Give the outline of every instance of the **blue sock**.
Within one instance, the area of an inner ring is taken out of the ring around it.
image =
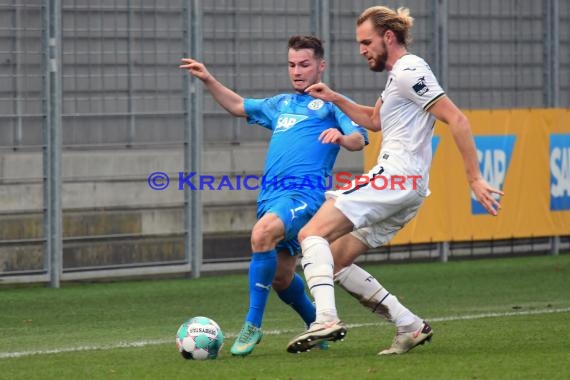
[[[277,257],[275,249],[264,252],[257,252],[253,253],[249,269],[249,286],[250,302],[246,320],[257,327],[261,327],[263,315],[273,280],[275,276],[277,264]]]
[[[316,318],[316,309],[314,305],[306,294],[303,280],[296,272],[292,281],[288,288],[278,293],[278,295],[282,301],[291,306],[302,318],[308,327]]]

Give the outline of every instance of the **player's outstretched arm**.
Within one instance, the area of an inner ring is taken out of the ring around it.
[[[467,118],[448,97],[441,97],[429,110],[437,119],[444,122],[449,125],[451,133],[463,159],[466,173],[469,184],[476,198],[485,208],[489,214],[496,216],[501,207],[499,202],[494,197],[495,194],[504,195],[503,192],[490,186],[481,175],[475,146],[469,121]]]
[[[188,73],[201,80],[217,102],[227,111],[234,116],[245,117],[246,115],[244,108],[244,100],[241,96],[225,86],[221,83],[211,74],[209,72],[204,64],[191,58],[182,58],[182,63],[179,67],[188,71]]]
[[[333,103],[337,106],[353,121],[363,127],[373,131],[377,131],[380,130],[380,125],[379,118],[374,119],[375,111],[375,107],[371,107],[358,104],[351,101],[342,95],[332,90],[325,83],[317,83],[308,87],[305,91],[308,94],[316,98]]]

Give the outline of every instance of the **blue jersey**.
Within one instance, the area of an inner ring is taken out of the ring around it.
[[[258,202],[297,194],[306,199],[312,199],[319,204],[324,201],[324,190],[329,184],[329,178],[340,147],[338,144],[324,144],[317,139],[324,130],[337,127],[345,136],[357,131],[363,135],[366,143],[368,142],[366,130],[354,123],[334,104],[317,99],[305,94],[281,94],[267,99],[244,99],[244,105],[248,123],[260,125],[273,131],[266,158],[264,169],[264,184],[260,184]]]

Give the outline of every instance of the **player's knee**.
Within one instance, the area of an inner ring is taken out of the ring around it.
[[[330,242],[329,237],[324,234],[317,229],[313,228],[309,226],[306,226],[301,229],[298,234],[298,240],[300,243],[307,239],[309,237],[315,236],[323,239],[327,241],[328,242]]]
[[[252,231],[251,236],[251,244],[253,252],[260,252],[270,250],[274,248],[276,244],[273,237],[274,233],[270,228],[265,225],[256,225]]]
[[[302,227],[298,234],[298,241],[301,242],[307,238],[307,237],[315,235],[315,232],[308,226]]]

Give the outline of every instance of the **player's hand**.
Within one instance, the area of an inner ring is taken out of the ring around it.
[[[321,133],[319,137],[319,141],[320,141],[324,144],[340,144],[344,136],[338,129],[334,128],[329,128]]]
[[[471,189],[477,200],[486,209],[489,214],[496,216],[501,207],[500,202],[496,199],[495,194],[502,196],[505,194],[501,191],[492,187],[482,178],[478,178],[470,183]]]
[[[192,75],[203,81],[207,81],[211,76],[211,75],[206,68],[204,64],[195,60],[191,58],[181,58],[182,63],[179,68],[185,69]]]
[[[305,89],[305,93],[306,93],[313,97],[318,98],[325,101],[332,102],[338,99],[339,94],[332,90],[324,83],[320,82],[310,86]]]

